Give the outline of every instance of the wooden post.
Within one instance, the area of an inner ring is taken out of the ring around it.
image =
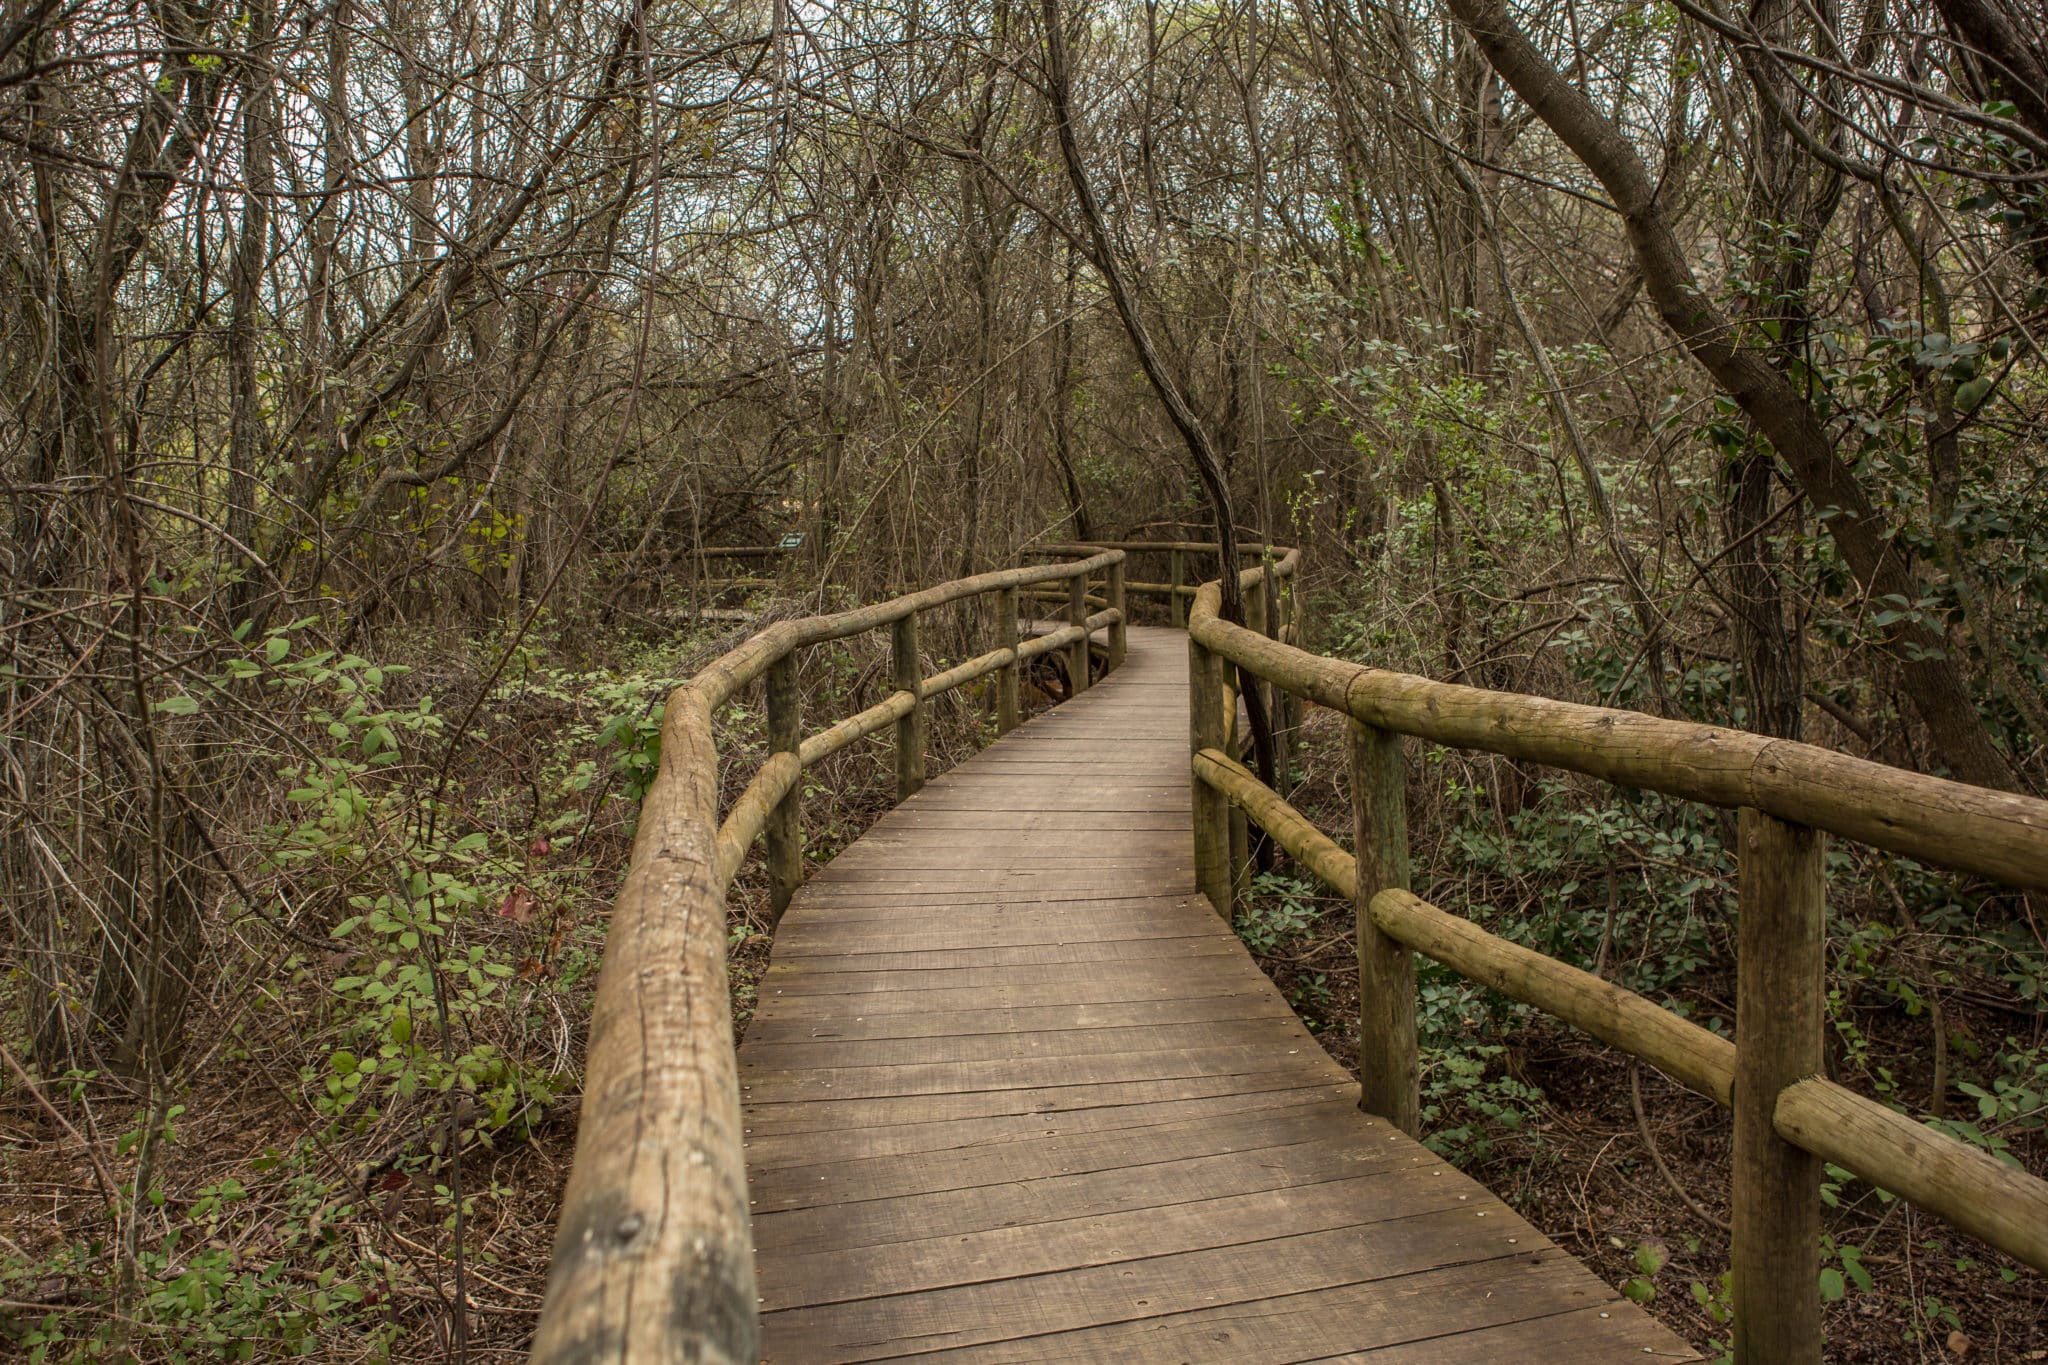
[[[1088,614],[1087,593],[1087,577],[1085,571],[1078,571],[1069,581],[1069,622],[1081,627],[1084,633],[1080,640],[1069,648],[1070,696],[1077,696],[1090,686],[1090,642],[1085,630]]]
[[[1292,793],[1302,712],[1301,699],[1290,690],[1276,684],[1274,691],[1280,712],[1275,721],[1277,736],[1278,789],[1284,796]],[[1293,600],[1291,584],[1282,584],[1276,605],[1274,638],[1289,643],[1298,643],[1289,639],[1293,622]]]
[[[1732,1214],[1733,1355],[1738,1365],[1818,1365],[1823,1347],[1820,1293],[1821,1159],[1778,1137],[1772,1119],[1781,1090],[1823,1069],[1825,909],[1824,835],[1744,807],[1740,813],[1740,877]]]
[[[1268,595],[1264,576],[1254,590],[1244,596],[1245,624],[1248,629],[1260,635],[1271,636]],[[1250,679],[1250,684],[1255,690],[1269,729],[1277,725],[1273,699],[1280,689],[1254,674]]]
[[[1275,634],[1270,565],[1266,567],[1254,592],[1245,596],[1246,628],[1272,639]],[[1261,686],[1262,697],[1266,689],[1262,681]]]
[[[999,734],[1006,734],[1018,725],[1020,717],[1019,692],[1020,666],[1013,656],[1012,661],[999,669],[997,677],[997,726]],[[997,591],[997,640],[999,646],[1015,652],[1019,644],[1018,617],[1018,591],[1014,586]]]
[[[1249,820],[1245,813],[1232,803],[1227,808],[1229,827],[1230,882],[1233,895],[1232,907],[1228,917],[1234,919],[1235,907],[1248,901],[1251,893],[1252,867],[1250,856]]]
[[[1181,594],[1184,577],[1184,553],[1177,548],[1170,551],[1170,620],[1175,629],[1186,629],[1186,603]]]
[[[1231,903],[1223,912],[1226,919],[1234,921],[1235,908],[1250,892],[1249,825],[1244,811],[1225,801],[1225,817],[1228,833],[1227,879],[1231,890]],[[1214,661],[1221,679],[1222,750],[1234,760],[1240,759],[1243,739],[1239,724],[1241,699],[1240,686],[1247,673],[1219,654]]]
[[[800,777],[769,814],[766,824],[767,868],[769,873],[771,926],[781,919],[803,879],[803,848],[800,815],[802,784]],[[772,753],[797,753],[801,746],[800,695],[797,683],[796,658],[787,653],[770,665],[766,680],[768,740]]]
[[[1410,889],[1410,861],[1406,815],[1406,789],[1401,736],[1351,720],[1349,762],[1357,861],[1356,946],[1361,1002],[1359,1061],[1362,1109],[1381,1116],[1411,1136],[1419,1136],[1419,1063],[1415,1016],[1415,978],[1412,952],[1379,930],[1368,911],[1371,898],[1385,888]]]
[[[908,712],[895,724],[895,759],[898,801],[905,800],[923,787],[925,779],[925,705],[922,695],[917,613],[913,609],[895,622],[892,629],[894,687],[898,691],[908,691],[916,699]]]
[[[1226,922],[1231,918],[1232,893],[1227,800],[1199,777],[1191,774],[1196,885]],[[1189,636],[1190,752],[1208,749],[1224,750],[1228,742],[1223,721],[1222,661]]]
[[[1108,606],[1121,614],[1127,612],[1125,564],[1120,561],[1109,566],[1107,573],[1107,592]],[[1108,663],[1112,671],[1122,665],[1127,651],[1127,628],[1124,620],[1120,619],[1109,628]]]

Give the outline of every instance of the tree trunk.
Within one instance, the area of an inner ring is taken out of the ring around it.
[[[1738,339],[1730,320],[1699,285],[1659,198],[1658,183],[1620,130],[1538,53],[1498,0],[1448,0],[1453,13],[1473,36],[1500,74],[1600,180],[1622,216],[1648,291],[1665,323],[1748,416],[1783,458],[1868,598],[1907,610],[1889,636],[1899,652],[1900,681],[1933,740],[1940,763],[1964,781],[2010,789],[2016,780],[2006,756],[1994,745],[1942,635],[1912,612],[1924,593],[1909,549],[1889,535],[1875,503],[1840,456],[1812,408],[1761,352]]]

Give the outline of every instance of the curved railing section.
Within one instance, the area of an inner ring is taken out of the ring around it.
[[[549,1365],[615,1360],[750,1365],[759,1360],[759,1329],[735,1052],[726,969],[726,895],[751,845],[765,834],[773,913],[779,917],[801,880],[800,778],[804,769],[864,737],[893,728],[899,801],[924,784],[925,712],[930,699],[990,673],[998,674],[998,729],[1017,725],[1020,664],[1063,649],[1075,690],[1088,686],[1091,634],[1106,628],[1109,667],[1121,662],[1125,646],[1123,553],[1090,550],[1076,562],[991,572],[839,614],[776,623],[706,667],[667,699],[659,771],[643,802],[629,870],[611,918],[591,1024],[577,1146],[559,1217],[551,1270],[532,1358]],[[795,674],[798,650],[887,627],[892,632],[894,691],[880,703],[809,736],[803,735]],[[721,821],[714,719],[720,709],[757,681],[765,681],[769,757]],[[918,640],[919,613],[983,594],[996,597],[996,648],[933,676],[922,676]],[[1027,641],[1018,635],[1019,594],[1062,584],[1069,606],[1066,625]]]
[[[1833,1163],[1936,1214],[2039,1271],[2048,1272],[2048,1184],[1823,1077],[1826,833],[2037,892],[2048,889],[2048,802],[1933,778],[1786,740],[1633,713],[1454,685],[1320,657],[1219,617],[1220,585],[1211,581],[1196,592],[1189,617],[1196,871],[1200,887],[1227,917],[1242,881],[1243,839],[1232,837],[1233,806],[1354,904],[1361,1001],[1361,1105],[1415,1134],[1419,1109],[1413,953],[1572,1024],[1734,1111],[1732,1195],[1734,1346],[1739,1363],[1820,1361],[1819,1273],[1821,1163]],[[1491,934],[1411,895],[1401,736],[1530,761],[1740,812],[1737,1037],[1733,1043],[1640,996]],[[1235,760],[1227,676],[1239,672],[1349,717],[1354,857]],[[1271,594],[1251,590],[1277,580],[1277,565],[1244,570],[1247,604]]]

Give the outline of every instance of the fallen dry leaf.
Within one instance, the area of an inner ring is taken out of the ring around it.
[[[515,886],[504,898],[497,910],[499,916],[521,924],[528,923],[538,903],[532,893],[523,886]]]

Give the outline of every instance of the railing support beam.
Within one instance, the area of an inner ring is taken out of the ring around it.
[[[1088,607],[1087,596],[1087,576],[1085,571],[1079,571],[1069,581],[1069,622],[1082,628],[1082,637],[1069,648],[1069,694],[1074,697],[1087,690],[1090,685],[1090,642],[1087,632]]]
[[[1355,898],[1356,952],[1360,985],[1360,1108],[1383,1117],[1410,1136],[1420,1136],[1419,1061],[1415,1008],[1415,976],[1412,952],[1378,928],[1370,912],[1371,899],[1384,889],[1410,890],[1411,874],[1406,812],[1406,787],[1401,736],[1352,720],[1349,724],[1349,761],[1357,869]]]
[[[893,681],[896,690],[910,693],[914,700],[907,713],[895,725],[895,761],[898,801],[906,800],[921,789],[925,781],[926,706],[922,694],[922,671],[920,661],[918,618],[914,609],[894,622],[892,627]]]
[[[1196,888],[1206,896],[1214,910],[1228,922],[1232,914],[1229,802],[1206,782],[1191,772]],[[1225,691],[1222,684],[1223,660],[1189,637],[1190,755],[1209,749],[1223,750],[1227,742],[1224,720]]]
[[[1015,587],[998,590],[996,604],[997,620],[996,625],[998,645],[1012,652],[1011,662],[999,668],[997,680],[997,729],[999,734],[1007,734],[1018,726],[1020,718],[1020,664],[1015,655],[1019,644],[1018,593]]]
[[[803,879],[803,845],[800,815],[803,783],[800,778],[772,809],[766,824],[767,865],[770,881],[770,925],[778,924]],[[801,754],[801,719],[796,657],[792,651],[778,658],[769,668],[766,679],[767,735],[771,752]]]
[[[1109,626],[1108,643],[1108,666],[1113,671],[1123,664],[1127,651],[1127,600],[1125,564],[1118,562],[1108,567],[1106,593],[1109,607],[1119,613],[1119,619]]]
[[[1740,903],[1737,936],[1737,1056],[1734,1089],[1732,1224],[1733,1355],[1739,1365],[1818,1365],[1823,1347],[1820,1293],[1821,1159],[1778,1136],[1773,1118],[1781,1091],[1822,1071],[1825,1010],[1825,838],[1819,832],[1745,808],[1740,811]]]
[[[1182,594],[1185,573],[1184,552],[1177,548],[1170,551],[1170,619],[1174,629],[1185,629],[1187,624],[1187,604]]]
[[[1290,689],[1275,688],[1275,698],[1279,713],[1275,720],[1277,748],[1278,788],[1282,795],[1290,795],[1293,789],[1302,712],[1301,699]],[[1273,575],[1276,586],[1275,628],[1271,637],[1292,644],[1299,644],[1293,637],[1294,605],[1292,585],[1282,583]]]

